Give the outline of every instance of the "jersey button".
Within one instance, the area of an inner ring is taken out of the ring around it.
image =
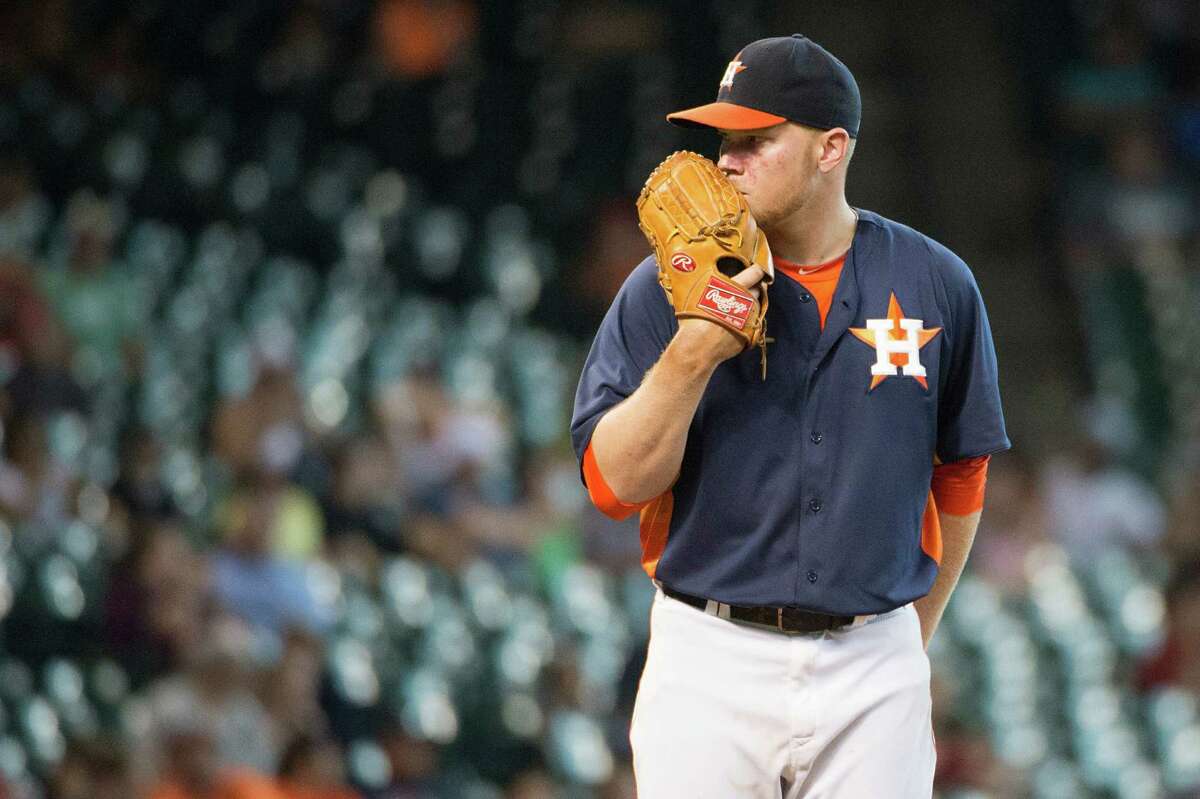
[[[820,512],[822,508],[822,502],[818,499],[815,498],[810,500],[809,505],[810,509],[815,513]]]
[[[807,292],[802,292],[799,296],[800,301],[803,303],[809,303],[812,299],[812,295]]]
[[[822,433],[814,431],[810,436],[812,443],[816,444],[820,444],[823,439]]]
[[[815,583],[818,579],[818,575],[816,571],[809,570],[807,573],[807,578],[810,583]]]

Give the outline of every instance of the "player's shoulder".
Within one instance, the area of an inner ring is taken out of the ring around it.
[[[637,264],[626,279],[625,285],[643,292],[649,288],[658,288],[658,268],[656,259],[652,253]]]
[[[949,289],[974,287],[975,279],[970,269],[963,259],[948,247],[932,237],[908,225],[871,211],[858,209],[861,224],[871,225],[873,234],[882,241],[877,246],[887,251],[892,262],[920,271],[927,270]]]
[[[634,267],[624,280],[619,295],[622,299],[643,301],[650,298],[663,298],[663,293],[658,280],[658,266],[654,256],[650,255],[645,258]]]
[[[626,277],[613,304],[613,310],[622,313],[640,313],[661,314],[670,311],[670,306],[658,280],[658,266],[654,256],[650,255],[637,264]],[[673,318],[673,314],[667,314]]]

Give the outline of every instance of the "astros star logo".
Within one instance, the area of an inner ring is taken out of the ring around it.
[[[903,370],[903,375],[912,377],[928,392],[925,367],[920,363],[920,350],[940,332],[942,328],[923,329],[923,320],[906,318],[893,291],[890,296],[886,319],[866,319],[866,328],[850,328],[849,332],[864,343],[875,348],[877,358],[871,369],[872,378],[868,391],[872,390],[888,377],[897,375],[897,367]]]

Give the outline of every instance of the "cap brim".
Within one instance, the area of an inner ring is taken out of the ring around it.
[[[748,130],[769,127],[788,121],[784,117],[726,102],[715,102],[709,104],[668,114],[666,118],[671,123],[686,127],[704,127],[734,130]]]

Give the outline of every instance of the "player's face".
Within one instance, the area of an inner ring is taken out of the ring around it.
[[[734,186],[744,195],[757,222],[769,231],[772,225],[787,219],[804,207],[817,189],[818,165],[821,149],[817,132],[799,125],[784,123],[770,127],[745,131],[720,130],[722,141],[718,165],[729,177]]]

